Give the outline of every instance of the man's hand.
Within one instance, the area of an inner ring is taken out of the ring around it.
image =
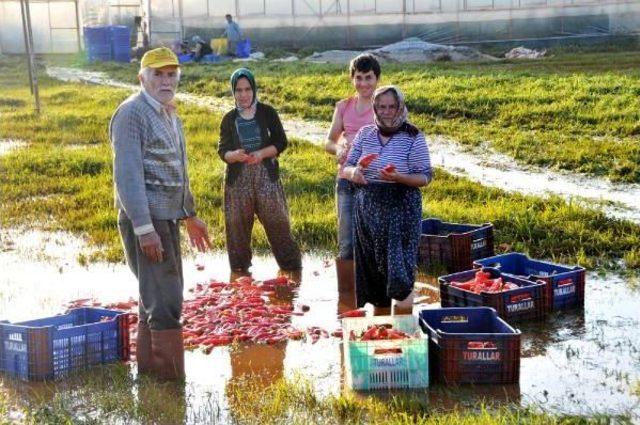
[[[137,236],[140,246],[140,247],[146,257],[152,262],[162,262],[164,249],[163,250],[161,239],[156,231],[152,231],[152,232]]]
[[[207,228],[206,224],[196,217],[190,217],[185,220],[186,229],[189,236],[190,242],[192,246],[196,248],[201,252],[205,252],[212,247],[210,242]]]
[[[225,160],[229,163],[245,162],[249,159],[249,155],[247,155],[244,149],[238,149],[236,150],[227,152],[225,155]]]

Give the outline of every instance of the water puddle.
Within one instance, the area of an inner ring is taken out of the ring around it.
[[[485,148],[466,152],[462,146],[455,142],[438,136],[432,136],[429,141],[433,164],[442,168],[455,175],[463,176],[487,186],[496,187],[507,191],[540,196],[554,194],[565,198],[584,202],[593,206],[593,203],[601,204],[608,216],[630,220],[640,224],[640,184],[615,184],[603,179],[573,174],[556,172],[533,167],[526,169],[518,165],[513,158],[497,153]]]
[[[634,391],[640,380],[640,298],[637,285],[631,279],[615,274],[601,276],[591,272],[587,278],[585,312],[560,313],[539,324],[516,325],[523,331],[522,344],[521,376],[519,385],[507,386],[486,385],[453,387],[434,385],[429,390],[413,392],[436,408],[445,409],[473,404],[482,400],[495,404],[508,403],[539,406],[551,412],[583,414],[635,412],[637,418],[640,400]],[[124,264],[94,264],[84,267],[75,262],[78,250],[83,249],[83,242],[65,233],[52,234],[4,230],[0,248],[0,311],[2,320],[17,321],[57,314],[68,301],[80,298],[95,298],[105,304],[137,297],[137,283]],[[224,413],[234,408],[228,397],[236,383],[244,379],[268,383],[281,377],[303,376],[312,382],[319,395],[337,394],[343,390],[343,365],[340,341],[330,336],[313,343],[309,339],[269,345],[246,344],[232,347],[217,347],[208,355],[197,349],[186,354],[187,386],[192,410],[214,402]],[[340,326],[336,316],[337,291],[335,270],[321,257],[305,256],[302,283],[295,301],[311,306],[310,311],[303,316],[292,316],[292,325],[300,329],[318,325],[330,332]],[[212,278],[226,281],[230,272],[225,253],[190,256],[185,259],[185,299],[190,297],[189,289]],[[23,384],[0,377],[0,392],[4,391],[17,401],[43,393],[56,393],[65,383],[41,385],[31,383],[26,391]],[[256,279],[273,278],[278,268],[271,257],[257,257],[254,262],[253,272]],[[424,304],[418,308],[437,307],[437,293],[432,281],[419,284],[418,291]],[[197,264],[204,264],[204,270],[198,270]]]
[[[7,154],[14,150],[22,148],[28,145],[23,141],[11,139],[0,139],[0,157]]]
[[[463,176],[487,186],[500,188],[507,191],[542,196],[553,194],[577,201],[590,206],[602,206],[603,210],[611,217],[627,219],[640,224],[640,184],[614,184],[604,179],[574,174],[557,172],[534,167],[524,168],[516,163],[514,159],[487,148],[470,151],[454,141],[438,136],[429,136],[429,142],[433,164],[455,175]],[[72,82],[82,81],[135,90],[139,87],[109,79],[106,74],[99,72],[91,72],[72,68],[48,67],[47,72],[51,77]],[[297,120],[286,116],[283,124],[289,136],[301,138],[317,145],[323,145],[328,127],[327,123]],[[177,95],[180,100],[222,112],[226,111],[233,106],[228,98],[218,98],[181,93]]]

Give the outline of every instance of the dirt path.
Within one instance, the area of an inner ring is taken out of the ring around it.
[[[601,205],[606,214],[612,217],[626,219],[640,224],[640,184],[614,184],[605,179],[575,174],[558,172],[534,167],[526,168],[516,163],[514,159],[488,149],[469,151],[456,142],[437,135],[428,137],[433,164],[455,175],[463,176],[487,186],[496,187],[508,191],[542,196],[553,194],[578,201],[590,206],[596,204]],[[70,82],[85,82],[128,89],[132,91],[138,90],[138,86],[124,83],[110,79],[105,73],[88,71],[72,68],[49,67],[46,72],[51,77]],[[285,129],[290,136],[301,138],[318,145],[323,144],[328,124],[323,122],[305,121],[286,116],[283,122]],[[181,93],[176,96],[181,101],[209,108],[220,112],[228,110],[233,105],[228,98],[218,98]]]

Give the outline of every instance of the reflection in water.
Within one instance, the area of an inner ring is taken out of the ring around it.
[[[515,326],[521,330],[522,334],[521,340],[522,344],[521,353],[521,358],[544,356],[549,346],[554,344],[558,344],[564,341],[572,339],[580,339],[586,334],[585,318],[584,311],[573,311],[561,312],[555,312],[548,317],[547,321],[527,324],[516,324]]]
[[[243,344],[230,350],[230,356],[232,376],[229,382],[231,383],[235,380],[248,378],[254,381],[267,385],[283,377],[284,375],[284,360],[287,343],[283,342],[273,345]]]
[[[180,382],[168,382],[160,384],[153,379],[140,379],[136,381],[137,385],[137,409],[142,412],[143,416],[153,418],[153,423],[160,424],[173,425],[187,422],[187,397],[185,384]],[[160,416],[160,412],[166,412],[168,413]],[[167,405],[171,405],[171,409],[167,409]]]
[[[493,404],[516,403],[541,406],[552,412],[579,413],[623,413],[638,408],[639,397],[634,393],[640,380],[640,301],[636,280],[618,275],[599,276],[591,272],[587,277],[585,312],[558,312],[542,324],[516,324],[523,332],[523,344],[520,385],[515,387],[481,386],[446,387],[434,384],[429,390],[415,392],[414,396],[434,409],[448,409],[458,405],[470,405],[481,399]],[[83,243],[67,235],[32,232],[6,238],[6,228],[1,235],[4,248],[0,252],[0,320],[17,321],[60,313],[63,305],[72,299],[94,297],[104,303],[126,300],[137,293],[136,282],[124,265],[93,264],[83,268],[74,260]],[[232,409],[232,400],[227,398],[238,380],[248,378],[266,384],[280,377],[288,378],[300,375],[310,380],[319,396],[340,394],[343,368],[340,341],[336,338],[322,338],[315,343],[310,340],[295,341],[273,346],[216,347],[208,356],[197,350],[186,354],[188,406],[188,422],[203,423],[195,418],[212,402],[223,416]],[[336,317],[337,292],[335,269],[316,257],[304,257],[304,278],[292,302],[310,306],[310,311],[303,316],[292,316],[292,325],[301,330],[317,325],[331,332],[341,326]],[[223,280],[229,276],[228,261],[225,252],[185,259],[185,290],[211,278]],[[55,384],[28,384],[11,381],[0,376],[0,392],[15,401],[40,399],[53,402],[55,396],[67,391],[72,394],[72,379]],[[278,267],[273,259],[262,257],[254,260],[253,274],[256,279],[274,278]],[[138,391],[136,380],[124,377],[122,381],[131,385],[127,389],[141,406],[154,406],[150,389]],[[437,289],[432,278],[420,278],[426,285],[418,285],[426,304],[438,304]],[[206,266],[202,272],[196,268],[197,262]],[[80,382],[80,388],[89,388],[87,382]]]
[[[232,376],[227,382],[225,388],[225,394],[229,409],[229,413],[232,417],[237,413],[245,411],[252,406],[246,406],[245,391],[260,392],[264,390],[284,376],[284,368],[283,364],[285,356],[286,341],[275,345],[244,344],[230,350],[230,356]]]

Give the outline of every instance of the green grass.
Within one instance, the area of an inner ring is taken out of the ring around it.
[[[0,84],[4,89],[0,97],[0,138],[23,139],[30,145],[0,158],[0,223],[4,226],[34,226],[48,230],[68,230],[86,237],[96,249],[93,258],[121,261],[122,255],[116,228],[116,213],[112,206],[111,153],[107,137],[107,125],[113,110],[128,94],[123,90],[79,84],[67,84],[41,78],[43,113],[37,118],[29,99],[29,89],[18,79],[24,68],[14,60],[0,61]],[[424,216],[435,216],[446,220],[472,223],[493,222],[496,227],[496,244],[535,255],[592,266],[624,257],[630,267],[640,267],[640,227],[628,222],[609,219],[601,212],[568,203],[557,197],[546,199],[509,193],[490,188],[438,171],[432,184],[423,191]],[[304,251],[335,251],[334,168],[331,158],[316,146],[294,139],[281,159],[283,181],[289,202],[294,234]],[[182,105],[179,111],[185,125],[190,163],[190,175],[200,214],[209,225],[215,247],[222,249],[224,245],[222,198],[223,165],[216,153],[220,115],[194,106]],[[253,245],[260,251],[269,247],[261,226],[256,226]]]
[[[162,424],[192,423],[271,424],[440,424],[470,424],[487,425],[512,423],[531,424],[553,424],[626,423],[631,421],[625,416],[580,416],[554,415],[508,403],[498,406],[477,402],[467,407],[458,406],[446,411],[429,406],[427,392],[417,391],[412,393],[382,394],[368,396],[347,392],[341,395],[318,396],[309,382],[301,378],[281,379],[271,384],[259,383],[247,378],[235,377],[226,386],[224,395],[228,402],[228,411],[224,412],[214,394],[207,392],[197,393],[193,387],[159,383],[146,379],[133,379],[127,366],[118,366],[94,368],[91,372],[83,373],[56,384],[48,384],[37,391],[27,386],[12,385],[12,390],[0,387],[0,413],[21,412],[25,424],[43,424],[157,423]],[[7,403],[13,398],[12,407]]]
[[[445,135],[470,146],[479,146],[484,142],[524,164],[549,167],[606,177],[613,181],[640,182],[640,58],[636,52],[566,54],[539,61],[463,64],[455,63],[388,65],[383,66],[383,84],[397,84],[405,91],[411,118],[425,133]],[[278,107],[280,111],[302,118],[329,121],[336,101],[352,93],[345,66],[306,64],[249,63],[249,67],[255,71],[262,99]],[[238,64],[184,66],[182,89],[193,93],[214,96],[230,96],[228,79],[231,72]],[[122,80],[134,82],[135,71],[134,66],[107,64],[91,66]]]

